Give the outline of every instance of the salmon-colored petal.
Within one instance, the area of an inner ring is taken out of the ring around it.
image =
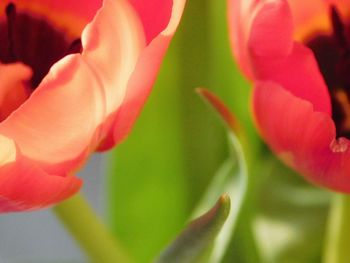
[[[114,120],[111,131],[104,141],[101,145],[100,150],[105,150],[111,147],[120,141],[130,130],[152,88],[161,63],[164,55],[179,23],[183,10],[185,4],[185,0],[174,0],[171,16],[166,28],[149,43],[149,45],[144,48],[140,54],[137,62],[127,84],[126,95],[120,108],[113,119]]]
[[[106,104],[106,114],[109,115],[115,112],[122,103],[125,96],[128,81],[134,69],[140,54],[141,50],[145,46],[144,35],[141,23],[136,13],[127,1],[123,0],[118,1],[106,0],[103,6],[92,21],[83,32],[82,39],[84,50],[82,55],[93,70],[95,75],[99,80],[104,91]]]
[[[251,25],[251,29],[247,45],[250,62],[255,79],[260,80],[269,80],[277,82],[296,96],[309,101],[313,104],[316,110],[331,114],[331,103],[327,87],[319,70],[317,62],[311,50],[296,42],[293,42],[293,25],[289,7],[286,1],[281,0],[279,1],[267,1],[257,12]]]
[[[81,180],[75,176],[62,177],[60,176],[48,174],[41,170],[40,168],[33,166],[32,161],[23,159],[25,160],[17,160],[15,163],[0,167],[0,174],[5,173],[9,175],[8,177],[1,180],[0,183],[0,213],[22,211],[30,211],[48,207],[58,203],[78,192],[82,184]]]
[[[149,92],[159,68],[161,60],[179,22],[184,5],[184,0],[175,1],[170,9],[170,2],[154,2],[164,13],[153,13],[154,9],[138,1],[129,2],[125,0],[105,0],[93,20],[84,30],[82,37],[83,53],[66,56],[52,67],[47,75],[27,100],[0,123],[0,143],[3,147],[0,151],[0,212],[31,210],[51,205],[75,193],[80,187],[82,181],[71,175],[103,139],[108,148],[120,140],[129,130]],[[92,6],[84,7],[78,15],[77,27],[69,17],[69,12],[79,8],[73,2],[67,11],[59,1],[39,1],[31,1],[30,6],[27,1],[14,1],[18,9],[44,16],[51,7],[49,19],[60,26],[59,15],[70,33],[70,22],[75,33],[94,14],[100,1],[94,1]]]
[[[4,121],[0,125],[0,133],[9,138],[15,141],[22,154],[32,160],[49,164],[58,164],[69,161],[79,157],[86,149],[90,147],[98,126],[103,120],[105,115],[104,104],[104,98],[102,93],[101,84],[96,78],[89,66],[80,55],[71,55],[66,57],[53,66],[49,73],[27,101],[23,104]]]
[[[28,97],[30,93],[29,88],[29,81],[32,75],[32,72],[30,68],[21,63],[16,63],[8,65],[2,64],[0,62],[0,122],[4,120],[7,116],[20,106]]]
[[[81,186],[81,180],[74,176],[63,177],[63,176],[47,174],[34,164],[33,161],[26,158],[21,155],[16,148],[15,143],[10,139],[0,135],[0,142],[1,146],[0,157],[0,213],[7,212],[34,210],[55,204],[69,197],[78,191]]]
[[[268,82],[256,83],[253,102],[256,121],[262,135],[268,143],[280,158],[303,174],[307,180],[334,190],[349,193],[350,191],[350,164],[348,161],[350,157],[350,144],[349,140],[345,138],[335,139],[335,127],[331,117],[323,113],[314,110],[313,105],[309,102],[293,95],[276,83]]]

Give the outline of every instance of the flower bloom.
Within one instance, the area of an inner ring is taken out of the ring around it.
[[[307,180],[336,191],[350,193],[350,7],[350,0],[310,0],[306,1],[294,0],[229,0],[230,35],[234,54],[242,70],[254,83],[253,98],[253,109],[257,125],[261,134],[276,154],[290,166],[299,171]]]
[[[64,0],[15,0],[11,2],[0,1],[0,208],[0,212],[32,210],[52,205],[76,193],[81,187],[81,180],[73,174],[84,162],[92,151],[107,150],[119,142],[129,131],[151,89],[164,54],[180,20],[185,0],[92,0],[83,2]]]

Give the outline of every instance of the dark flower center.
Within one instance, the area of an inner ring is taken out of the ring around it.
[[[337,9],[333,5],[330,10],[330,17],[332,24],[332,34],[318,34],[306,43],[308,47],[312,49],[318,63],[321,72],[328,87],[331,99],[332,107],[332,117],[336,125],[337,137],[345,137],[350,138],[350,37],[350,24],[345,24]]]
[[[53,64],[68,54],[77,53],[81,52],[82,48],[80,38],[74,39],[69,39],[65,33],[57,29],[53,26],[44,18],[23,12],[17,12],[15,4],[9,3],[5,9],[6,19],[0,21],[0,62],[6,64],[17,62],[22,62],[32,68],[33,72],[33,76],[31,80],[31,85],[34,90],[46,75]]]

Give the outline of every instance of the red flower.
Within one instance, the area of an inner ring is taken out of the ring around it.
[[[150,1],[134,0],[120,0],[88,1],[84,2],[63,0],[40,0],[25,1],[17,0],[10,3],[5,1],[0,2],[0,10],[4,10],[0,18],[0,155],[0,212],[31,210],[52,205],[72,195],[80,189],[81,181],[74,174],[84,162],[92,151],[109,149],[120,141],[129,131],[149,93],[159,68],[163,56],[180,20],[185,0],[154,0]]]
[[[230,32],[234,53],[243,71],[254,82],[253,107],[257,124],[263,137],[280,158],[303,174],[305,178],[315,183],[337,191],[350,193],[350,44],[350,1],[312,0],[304,1],[294,0],[229,0]]]

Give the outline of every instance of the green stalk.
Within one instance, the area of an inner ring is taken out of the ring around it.
[[[337,194],[334,198],[330,213],[329,219],[325,246],[324,251],[324,257],[323,263],[346,263],[350,262],[350,200],[350,196],[347,195]]]
[[[122,250],[119,245],[83,196],[79,193],[71,198],[59,204],[55,207],[53,209],[56,215],[61,221],[66,228],[75,239],[82,249],[85,251],[91,262],[102,263],[129,263],[130,261]]]

